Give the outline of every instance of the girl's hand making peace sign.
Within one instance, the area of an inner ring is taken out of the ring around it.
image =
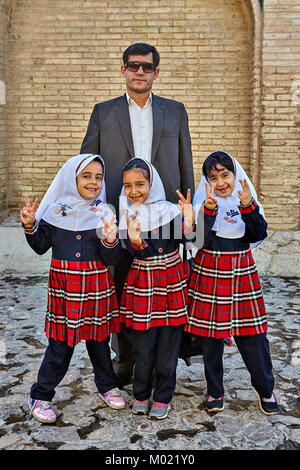
[[[29,198],[27,194],[25,194],[25,201],[26,205],[20,212],[20,216],[21,220],[25,227],[26,228],[32,227],[34,225],[35,221],[35,213],[38,206],[38,199],[36,198],[33,203],[32,206],[29,200]]]
[[[242,190],[238,191],[238,195],[242,206],[248,206],[250,203],[252,199],[252,196],[251,191],[247,182],[245,178],[243,182],[243,180],[239,180],[242,187]]]
[[[211,184],[210,187],[205,181],[206,193],[205,206],[212,210],[216,208],[217,204],[217,200],[214,197],[214,195],[215,185]]]
[[[112,243],[116,240],[116,236],[118,231],[118,228],[114,222],[116,217],[114,214],[109,222],[107,222],[103,216],[101,219],[104,224],[102,231],[103,236],[105,237],[108,243]]]
[[[130,219],[129,215],[127,210],[125,213],[128,231],[128,235],[132,243],[138,246],[142,245],[143,241],[140,237],[140,231],[141,229],[139,220],[137,218],[137,210],[135,213]]]
[[[184,217],[184,223],[186,227],[191,227],[194,223],[195,218],[195,214],[191,203],[191,191],[192,190],[188,189],[186,199],[179,190],[176,191],[179,197],[178,206]]]

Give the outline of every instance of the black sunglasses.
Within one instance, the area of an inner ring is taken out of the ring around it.
[[[128,61],[125,65],[125,67],[128,71],[133,72],[137,72],[142,65],[143,72],[146,73],[150,73],[154,72],[156,67],[155,66],[153,63],[145,62]]]

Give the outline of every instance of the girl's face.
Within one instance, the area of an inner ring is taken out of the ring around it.
[[[77,188],[81,196],[86,199],[94,199],[100,192],[102,187],[103,175],[103,168],[100,162],[94,160],[88,164],[81,172],[76,179],[77,184]]]
[[[150,182],[146,177],[143,171],[138,169],[131,169],[123,173],[123,182],[125,195],[128,200],[129,201],[134,204],[143,204],[149,196],[150,190]]]
[[[233,191],[235,186],[235,177],[234,173],[229,170],[221,164],[216,164],[216,169],[212,169],[209,174],[207,178],[208,182],[214,187],[214,191],[217,196],[226,197],[230,195]]]

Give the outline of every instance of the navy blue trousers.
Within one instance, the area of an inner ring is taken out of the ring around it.
[[[31,398],[39,400],[51,401],[55,394],[55,388],[61,381],[64,377],[67,371],[75,348],[68,346],[66,342],[49,339],[49,343],[47,348],[41,365],[38,374],[37,383],[32,385],[30,394]],[[93,368],[95,383],[100,393],[104,393],[116,387],[117,387],[117,380],[112,366],[110,353],[109,338],[101,342],[90,340],[86,340],[86,346]]]
[[[153,393],[153,400],[162,403],[170,403],[176,384],[176,370],[181,339],[182,331],[182,326],[162,326],[160,327],[153,327],[148,330],[143,331],[131,329],[130,335],[130,339],[132,346],[133,356],[135,364],[134,369],[133,394],[135,399],[142,401],[150,398],[152,391],[152,374],[155,367],[156,381]]]
[[[271,398],[274,385],[274,377],[272,371],[272,365],[269,347],[269,343],[265,333],[256,335],[234,336],[234,339],[245,364],[250,374],[251,382],[253,386],[261,397],[266,398]],[[202,341],[204,368],[205,375],[207,383],[207,391],[210,396],[217,398],[224,395],[223,378],[223,361],[224,341],[220,339],[202,337]]]

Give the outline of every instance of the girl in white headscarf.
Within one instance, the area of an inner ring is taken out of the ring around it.
[[[117,382],[111,363],[109,343],[110,332],[119,332],[119,315],[116,295],[109,266],[117,261],[120,253],[113,213],[105,203],[104,162],[100,155],[82,154],[69,159],[58,172],[37,209],[37,200],[31,205],[28,196],[25,197],[26,205],[21,211],[21,217],[27,241],[35,253],[42,254],[52,247],[52,255],[48,286],[48,297],[45,330],[49,343],[38,376],[37,383],[32,385],[29,406],[34,418],[41,422],[54,422],[57,418],[50,403],[55,393],[55,389],[66,373],[76,344],[84,339],[94,369],[95,381],[100,397],[112,408],[124,408],[125,403],[117,387]]]
[[[120,208],[120,220],[119,229],[122,242],[132,255],[133,259],[124,286],[120,309],[121,321],[129,329],[135,366],[134,371],[133,389],[134,401],[132,411],[136,414],[147,414],[154,419],[162,419],[167,416],[176,382],[176,369],[183,325],[187,322],[187,307],[186,302],[187,282],[178,248],[183,239],[182,232],[182,215],[178,207],[166,200],[163,184],[155,168],[146,160],[136,158],[129,161],[123,169],[123,187]],[[149,413],[152,388],[152,372],[155,367],[157,382],[153,392],[153,403]]]
[[[260,408],[266,414],[273,414],[277,412],[278,406],[273,392],[274,380],[268,342],[266,337],[267,325],[266,312],[257,270],[252,257],[250,246],[257,245],[267,236],[267,226],[262,207],[258,200],[254,187],[240,164],[230,155],[221,151],[216,151],[207,157],[203,165],[203,175],[195,195],[193,203],[197,227],[195,244],[200,248],[196,254],[188,290],[189,321],[185,331],[201,337],[208,395],[206,405],[208,411],[221,411],[223,407],[223,366],[222,361],[224,338],[233,336],[251,376],[251,381],[259,397]]]

